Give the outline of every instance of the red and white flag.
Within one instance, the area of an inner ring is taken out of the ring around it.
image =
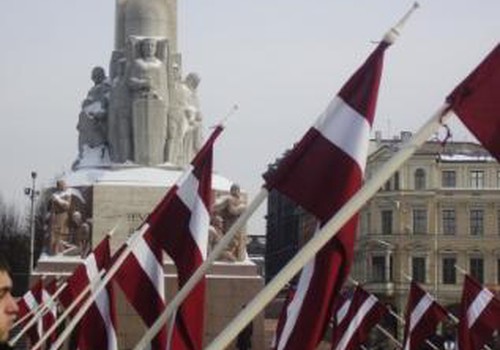
[[[18,302],[18,309],[19,307],[18,317],[22,318],[31,313],[33,315],[27,317],[24,322],[21,323],[25,326],[27,326],[33,318],[34,315],[40,307],[42,298],[43,282],[40,277],[35,283],[23,296]],[[43,324],[41,319],[33,324],[26,332],[31,343],[31,344],[35,344],[39,340],[43,330]]]
[[[213,144],[223,128],[217,127],[178,182],[169,191],[148,217],[140,230],[139,237],[140,247],[135,244],[132,252],[118,271],[116,279],[129,299],[148,326],[151,326],[165,308],[163,273],[161,251],[162,247],[173,260],[177,268],[180,289],[206,258],[208,239],[210,197],[212,189],[211,185]],[[204,328],[205,288],[204,278],[190,293],[177,312],[170,348],[177,350],[184,349],[201,349],[202,345]],[[154,349],[166,349],[166,329],[165,327],[156,335]],[[130,279],[137,279],[143,282],[131,284]]]
[[[374,117],[382,70],[384,53],[389,44],[383,41],[343,87],[324,112],[290,153],[281,160],[277,168],[264,175],[266,186],[269,190],[275,189],[282,193],[314,215],[323,226],[351,197],[361,187],[368,150],[369,136]],[[288,307],[286,323],[279,339],[277,349],[315,349],[322,338],[332,314],[333,301],[339,293],[351,267],[357,220],[357,215],[350,219],[335,237],[321,249],[315,257],[302,270],[295,297]]]
[[[105,349],[110,350],[118,349],[116,329],[116,315],[113,288],[112,284],[108,284],[96,297],[91,289],[92,296],[95,300],[80,322],[77,329],[77,346],[79,350]],[[106,236],[75,270],[73,274],[67,280],[68,285],[61,294],[59,299],[64,307],[69,307],[73,302],[92,281],[94,286],[100,279],[100,271],[109,269],[111,261],[109,241],[109,236]]]
[[[447,101],[450,105],[450,107],[467,127],[490,153],[500,162],[500,139],[499,135],[500,127],[500,43],[495,48],[471,74],[448,96]]]
[[[210,217],[209,213],[212,193],[212,178],[213,146],[215,141],[223,130],[222,126],[217,126],[209,138],[190,164],[190,168],[177,183],[171,191],[176,194],[170,198],[167,205],[159,205],[149,217],[150,228],[153,234],[159,241],[162,247],[173,260],[177,268],[178,274],[178,287],[181,288],[204,261],[207,253],[209,222]],[[201,349],[203,340],[206,281],[204,277],[190,292],[176,313],[176,323],[172,340],[171,349]]]
[[[484,344],[491,339],[494,331],[500,329],[500,302],[488,289],[483,287],[470,276],[466,275],[463,288],[458,336],[458,346],[459,350],[473,350],[482,349]]]
[[[136,233],[132,236],[127,245],[133,242],[131,252],[126,258],[118,270],[114,278],[119,285],[128,300],[143,320],[146,325],[150,327],[163,311],[166,305],[165,300],[164,272],[163,265],[163,253],[161,248],[151,233],[149,223],[145,222]],[[152,341],[151,346],[153,350],[164,350],[167,346],[167,333],[164,326]],[[121,249],[116,252],[114,256],[119,256],[122,250],[126,248],[125,244]]]
[[[420,349],[420,345],[427,339],[434,334],[439,323],[448,316],[448,312],[440,305],[439,305],[431,295],[419,287],[417,283],[412,282],[406,311],[405,332],[403,344],[403,350],[409,350]]]
[[[387,308],[373,295],[367,292],[359,286],[357,286],[351,298],[347,297],[342,297],[342,301],[337,304],[338,306],[335,313],[332,340],[332,350],[350,350],[359,349],[361,345],[365,342],[370,331],[381,319],[387,312]]]
[[[56,279],[52,279],[49,283],[44,286],[41,297],[43,305],[48,308],[42,318],[42,328],[44,332],[51,328],[56,321],[57,317],[57,305],[55,301],[52,296],[55,294],[57,287],[57,283]],[[53,343],[56,339],[56,332],[53,332],[49,340],[49,344]]]

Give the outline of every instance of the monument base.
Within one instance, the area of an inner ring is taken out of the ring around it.
[[[264,279],[257,274],[257,266],[249,261],[232,263],[216,262],[211,268],[207,276],[207,289],[205,311],[205,325],[204,344],[208,345],[231,321],[241,310],[264,286]],[[146,331],[145,325],[132,307],[125,298],[119,287],[115,288],[117,309],[119,349],[133,349]],[[40,275],[68,277],[81,260],[73,257],[46,257],[39,261],[36,270],[31,278],[35,278]],[[167,302],[172,299],[177,290],[177,280],[175,267],[171,261],[166,261],[164,265],[165,279],[165,294]],[[260,313],[253,321],[252,349],[265,349],[267,345],[264,338],[264,313]],[[226,349],[236,349],[234,343]]]

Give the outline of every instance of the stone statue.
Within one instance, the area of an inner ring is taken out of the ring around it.
[[[127,82],[131,96],[132,104],[132,120],[134,161],[139,164],[156,165],[165,162],[165,150],[167,130],[168,87],[166,58],[168,57],[166,41],[155,38],[133,38],[129,39],[132,46],[131,53],[137,52],[133,48],[138,48],[139,56],[129,61],[130,67],[127,71]]]
[[[59,179],[56,183],[56,191],[51,196],[48,203],[48,207],[50,240],[50,254],[58,254],[64,250],[64,242],[69,242],[69,213],[71,205],[71,194],[67,189],[65,182]]]
[[[164,100],[165,104],[168,97],[166,97],[168,89],[167,84],[167,73],[165,63],[165,58],[161,48],[164,43],[153,38],[146,38],[138,41],[137,47],[132,48],[133,52],[138,51],[138,57],[132,58],[128,79],[128,85],[133,94],[133,98],[150,98]]]
[[[172,77],[170,105],[169,104],[168,117],[167,140],[165,159],[172,164],[184,165],[183,148],[183,134],[187,128],[186,125],[186,121],[184,116],[183,83],[181,77],[182,76],[180,62],[175,62],[172,66]]]
[[[222,218],[223,222],[223,230],[224,234],[228,232],[231,227],[238,218],[245,210],[247,206],[246,199],[242,196],[239,185],[233,184],[230,189],[230,194],[217,200],[214,206],[214,212]],[[234,244],[235,256],[238,261],[242,261],[246,259],[246,249],[247,239],[245,229],[242,228],[235,236],[232,244]]]
[[[202,124],[202,116],[197,95],[197,90],[200,80],[199,76],[195,73],[189,73],[184,80],[182,87],[182,95],[184,118],[185,118],[182,143],[183,151],[183,164],[189,163],[201,147],[202,143],[202,132],[201,128]]]
[[[86,145],[91,148],[106,145],[107,137],[107,122],[110,86],[106,78],[105,72],[102,67],[94,67],[91,74],[91,78],[95,85],[88,92],[86,97],[82,103],[82,106],[77,127],[79,134],[78,144],[79,154],[79,158],[83,158],[84,146]]]
[[[108,122],[108,141],[111,161],[118,163],[123,163],[129,160],[133,160],[133,149],[132,118],[131,111],[132,107],[130,94],[127,79],[127,59],[124,57],[116,59],[113,63],[114,77],[112,81],[110,97],[110,104]]]
[[[209,249],[208,253],[210,253],[223,237],[224,235],[224,225],[223,220],[220,216],[216,215],[212,215],[210,220],[209,233]],[[222,261],[228,261],[233,262],[237,260],[238,248],[234,243],[234,239],[225,249],[219,256],[217,260]]]
[[[83,259],[90,253],[91,249],[91,238],[90,225],[87,221],[83,219],[82,214],[76,210],[72,213],[71,217],[73,225],[73,235],[74,243],[78,246],[80,255]]]

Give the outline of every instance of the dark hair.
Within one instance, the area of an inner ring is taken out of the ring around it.
[[[0,272],[7,272],[9,275],[11,271],[10,268],[10,267],[6,259],[3,254],[0,254]]]

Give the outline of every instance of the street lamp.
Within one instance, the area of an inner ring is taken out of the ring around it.
[[[36,196],[39,196],[39,191],[36,190],[36,181],[37,173],[34,171],[31,172],[32,184],[31,188],[28,187],[24,189],[25,195],[29,196],[30,200],[30,254],[29,271],[31,276],[34,266],[34,252],[35,230],[35,211],[34,213],[35,205],[34,207]]]

